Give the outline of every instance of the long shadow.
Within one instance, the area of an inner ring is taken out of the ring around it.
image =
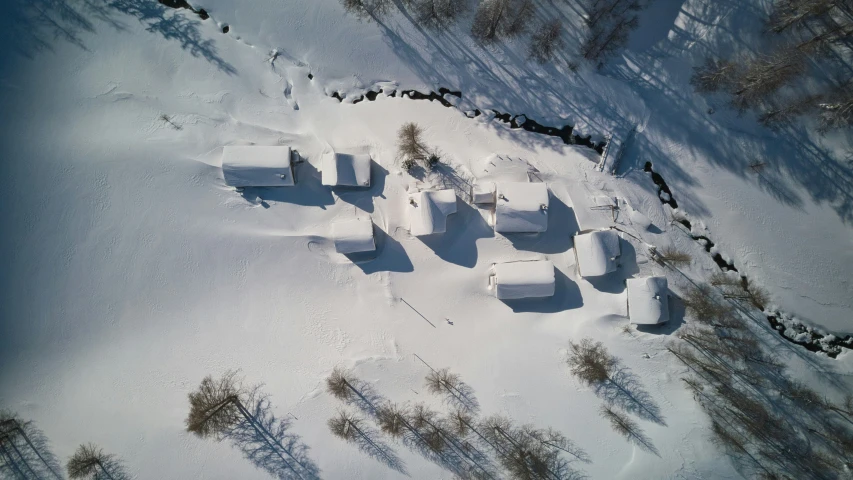
[[[149,32],[158,34],[166,39],[178,42],[183,49],[189,52],[192,56],[203,58],[223,72],[229,75],[233,75],[238,72],[232,65],[219,56],[214,40],[204,38],[199,27],[200,20],[194,15],[186,13],[189,11],[170,9],[153,0],[107,0],[106,6],[119,12],[136,18]]]
[[[483,217],[480,212],[464,201],[457,201],[457,213],[447,217],[446,233],[416,237],[428,247],[440,258],[445,261],[468,268],[473,268],[478,261],[477,239],[494,237],[494,232]]]
[[[367,425],[359,424],[358,427],[360,435],[355,438],[355,443],[360,450],[375,460],[404,475],[409,476],[405,463],[397,454],[393,447],[381,439],[381,432]]]
[[[334,198],[329,188],[321,184],[320,172],[309,162],[302,162],[294,166],[294,175],[297,183],[291,187],[246,187],[240,194],[251,203],[257,203],[260,197],[262,206],[266,200],[298,205],[318,207],[325,210],[327,206],[334,204]]]
[[[5,478],[60,478],[58,473],[63,471],[56,457],[52,452],[47,438],[41,430],[37,428],[32,421],[22,421],[10,412],[0,411],[0,457],[4,462],[0,467],[0,474],[6,470],[12,472],[10,476]]]
[[[412,272],[414,268],[409,257],[402,244],[377,226],[374,226],[374,240],[376,244],[376,251],[362,254],[348,254],[347,257],[351,260],[366,274],[370,274],[383,271],[392,272]]]
[[[96,32],[90,17],[100,18],[107,17],[104,5],[94,1],[77,2],[73,5],[65,0],[11,0],[5,4],[3,14],[0,18],[0,37],[5,45],[11,46],[13,50],[24,57],[32,59],[40,52],[53,50],[53,42],[64,41],[72,44],[84,50],[88,50],[83,40],[84,34]]]
[[[572,235],[580,229],[577,223],[576,217],[571,207],[567,205],[553,193],[549,193],[548,220],[548,227],[546,231],[536,234],[503,234],[513,245],[516,249],[536,252],[546,254],[555,254],[568,251],[572,246]]]
[[[538,313],[555,313],[582,307],[584,303],[580,290],[575,282],[570,279],[561,271],[555,268],[555,293],[552,297],[544,298],[515,299],[511,300],[501,300],[516,313],[529,312]]]
[[[276,417],[272,410],[268,397],[255,389],[246,404],[250,419],[243,419],[225,435],[255,466],[267,472],[275,478],[286,480],[296,479],[303,480],[319,480],[320,468],[307,456],[310,448],[302,442],[299,436],[290,432],[290,420]]]
[[[368,213],[373,213],[374,209],[373,197],[385,198],[384,193],[384,189],[386,178],[389,171],[371,159],[371,184],[369,188],[347,187],[338,186],[331,189],[341,200],[363,210]]]
[[[665,426],[666,424],[658,406],[641,384],[638,376],[632,373],[630,369],[621,365],[617,365],[608,380],[594,384],[594,392],[608,403],[616,406],[645,420]]]

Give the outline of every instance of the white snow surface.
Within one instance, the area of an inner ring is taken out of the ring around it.
[[[638,278],[627,279],[626,284],[629,317],[632,324],[645,325],[655,325],[669,321],[668,285],[666,277],[642,277]]]
[[[616,271],[618,260],[621,254],[619,234],[614,230],[608,229],[583,233],[574,237],[574,247],[580,275],[584,277],[594,277],[604,275]]]
[[[222,168],[225,184],[234,187],[244,187],[248,186],[257,187],[288,186],[294,185],[294,181],[291,168],[291,147],[275,146],[224,146],[222,154]]]
[[[483,415],[497,414],[563,432],[590,455],[592,462],[576,465],[594,479],[675,478],[739,478],[733,464],[709,441],[709,424],[680,380],[685,371],[665,349],[682,317],[657,332],[619,333],[627,319],[626,277],[667,275],[672,293],[682,293],[688,282],[647,260],[642,243],[678,247],[695,257],[686,274],[698,280],[718,270],[708,255],[671,216],[642,165],[648,160],[667,181],[683,215],[750,279],[768,289],[774,305],[809,324],[848,334],[853,306],[853,202],[844,152],[852,150],[849,131],[819,137],[809,126],[779,135],[725,110],[720,100],[693,94],[689,69],[710,53],[719,56],[761,27],[755,2],[666,1],[643,18],[628,50],[600,71],[527,63],[524,40],[483,48],[469,37],[470,15],[440,34],[417,28],[399,11],[377,23],[346,16],[338,0],[205,0],[209,20],[152,1],[11,0],[0,7],[0,109],[7,117],[0,131],[3,275],[0,297],[0,408],[11,408],[43,429],[59,459],[66,460],[79,444],[92,441],[121,458],[136,478],[268,479],[228,443],[199,439],[184,431],[188,395],[204,377],[237,367],[248,383],[263,383],[277,416],[288,419],[325,479],[389,479],[403,476],[330,434],[326,422],[343,404],[325,391],[325,378],[336,365],[346,366],[389,401],[447,407],[422,387],[428,370],[413,353],[437,368],[448,367],[472,387]],[[497,151],[532,165],[551,191],[548,230],[532,239],[496,236],[485,220],[489,213],[460,201],[442,236],[415,238],[407,234],[407,174],[397,167],[395,141],[399,125],[414,121],[424,127],[425,138],[457,172],[483,173],[480,160]],[[570,376],[564,361],[568,341],[588,337],[602,342],[629,367],[664,416],[664,424],[638,420],[659,456],[622,439],[597,415],[602,399]],[[301,153],[293,188],[235,190],[225,185],[220,170],[223,145],[288,145]],[[594,135],[639,125],[615,176],[595,171],[596,152],[492,121],[491,109]],[[496,300],[485,282],[493,263],[544,258],[553,264],[554,296],[517,306]],[[582,228],[617,224],[643,240],[627,240],[620,267],[602,282],[580,281],[571,236]],[[769,335],[766,340],[795,377],[832,397],[850,389],[853,357],[849,350],[832,361]],[[323,155],[331,151],[364,153],[371,152],[371,187],[334,192],[323,185]],[[373,221],[377,253],[373,261],[354,263],[335,251],[332,224],[354,216]],[[464,91],[458,108],[380,95],[375,101],[352,102],[371,88],[434,90],[440,86]],[[410,478],[451,478],[447,470],[389,439]],[[626,216],[589,208],[596,194],[622,198],[652,223],[639,229]],[[582,19],[575,2],[552,2],[545,9],[564,18],[569,45],[576,45]],[[756,157],[773,159],[760,176],[747,169]],[[463,114],[476,108],[485,113],[473,120]]]
[[[457,199],[455,191],[451,189],[417,192],[409,195],[409,200],[407,209],[409,218],[409,230],[412,235],[419,236],[446,232],[447,217],[457,212]]]
[[[343,254],[374,251],[376,248],[374,239],[373,224],[369,218],[364,219],[355,219],[338,221],[332,224],[335,247],[337,252]]]
[[[548,227],[548,215],[549,195],[547,185],[543,183],[503,182],[496,184],[495,216],[494,227],[496,232],[505,233],[534,233],[545,232]]]
[[[328,186],[369,187],[371,180],[371,156],[366,154],[329,153],[323,156],[322,171],[322,184]]]
[[[544,297],[549,297],[555,294],[555,279],[553,262],[546,260],[533,261],[520,261],[509,263],[499,263],[494,266],[496,297],[503,300]]]

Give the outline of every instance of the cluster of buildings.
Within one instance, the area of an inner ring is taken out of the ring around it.
[[[513,181],[483,181],[474,185],[471,196],[473,203],[490,210],[489,222],[498,234],[541,234],[548,229],[550,194],[546,183]],[[222,167],[225,184],[234,187],[286,187],[296,185],[293,164],[294,152],[288,146],[225,146],[223,152]],[[488,284],[500,300],[551,297],[556,292],[554,264],[549,260],[497,263],[492,266]],[[620,236],[615,229],[585,229],[573,235],[576,273],[583,278],[602,277],[617,271],[621,254]],[[408,193],[406,207],[409,231],[414,237],[444,233],[447,228],[447,217],[457,212],[457,196],[453,189],[431,189]],[[645,277],[626,280],[630,323],[652,325],[666,322],[669,318],[667,281],[665,277]],[[327,152],[321,160],[321,184],[331,187],[370,188],[371,183],[371,157],[367,154],[354,154]],[[331,227],[336,252],[343,254],[356,254],[375,251],[374,226],[369,217],[335,222]]]

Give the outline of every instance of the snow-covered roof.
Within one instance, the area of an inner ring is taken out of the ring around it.
[[[343,254],[372,251],[376,250],[373,233],[373,222],[368,218],[366,219],[355,219],[335,222],[332,227],[336,251]]]
[[[495,183],[491,181],[482,181],[478,180],[474,185],[472,189],[472,199],[474,204],[492,204],[495,200]]]
[[[548,215],[549,195],[547,187],[544,183],[505,182],[497,184],[497,194],[495,210],[495,231],[503,233],[542,232],[546,231],[548,223]]]
[[[455,192],[451,189],[417,192],[408,195],[409,200],[407,208],[410,225],[410,233],[416,236],[427,235],[435,233],[442,233],[446,231],[446,220],[448,215],[456,213],[457,209]]]
[[[617,264],[616,260],[621,254],[619,236],[615,230],[609,229],[605,230],[596,230],[574,236],[574,248],[580,275],[584,277],[600,276],[615,271]]]
[[[524,261],[495,264],[494,268],[496,295],[498,299],[515,299],[535,297],[549,297],[554,295],[555,289],[555,275],[553,263],[547,259],[538,261]]]
[[[642,278],[627,279],[628,306],[631,324],[655,325],[669,321],[667,279],[663,277],[646,277]]]
[[[294,186],[294,180],[291,168],[291,148],[287,146],[224,146],[222,157],[222,169],[226,186],[240,187]]]
[[[322,184],[329,186],[340,186],[369,187],[371,180],[370,170],[371,162],[371,157],[367,154],[328,153],[323,157],[322,164]]]

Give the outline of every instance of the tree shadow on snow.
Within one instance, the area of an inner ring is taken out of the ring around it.
[[[582,307],[584,303],[580,290],[575,282],[574,282],[560,270],[555,268],[555,292],[553,296],[545,298],[535,298],[504,300],[501,300],[516,313],[526,312],[541,313],[555,313]]]
[[[447,217],[447,228],[445,233],[416,237],[423,243],[432,250],[441,259],[454,264],[469,268],[473,268],[476,264],[478,259],[477,240],[483,238],[489,238],[494,236],[494,232],[483,217],[480,212],[464,201],[457,201],[457,212]]]
[[[594,390],[596,394],[609,404],[617,406],[623,410],[638,416],[643,419],[666,427],[666,424],[658,406],[651,396],[643,387],[638,376],[632,373],[628,367],[617,363],[609,379],[594,385]]]

